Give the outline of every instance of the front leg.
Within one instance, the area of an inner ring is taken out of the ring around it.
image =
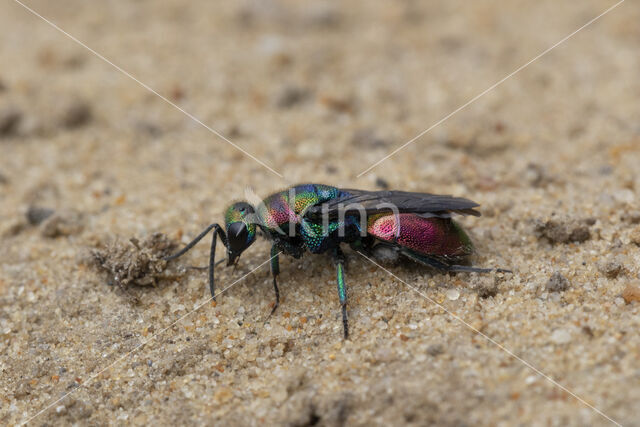
[[[342,311],[342,315],[344,335],[344,339],[348,339],[349,334],[348,327],[347,312],[346,310],[347,294],[346,284],[344,278],[344,255],[342,251],[338,246],[334,251],[334,262],[336,263],[337,273],[337,285],[338,293]]]
[[[214,233],[212,239],[210,251],[209,270],[209,283],[210,291],[213,301],[216,300],[214,276],[214,268],[217,263],[215,263],[215,254],[217,237],[220,237],[225,247],[228,247],[228,244],[226,235],[222,228],[217,224],[211,224],[193,240],[189,243],[181,250],[174,254],[163,258],[166,261],[170,261],[179,257],[186,253],[192,248],[213,229]]]
[[[279,273],[279,255],[280,251],[274,243],[271,248],[271,258],[270,263],[271,271],[273,278],[273,284],[275,292],[276,299],[275,304],[270,313],[267,319],[271,317],[279,306],[279,289],[277,283],[277,277]]]

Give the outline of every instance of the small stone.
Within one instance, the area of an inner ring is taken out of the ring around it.
[[[621,307],[625,305],[625,301],[622,297],[618,297],[616,299],[615,297],[614,303],[617,305],[615,306]]]
[[[376,327],[382,330],[384,330],[388,329],[388,324],[385,322],[381,320],[380,320],[376,323]]]
[[[479,297],[484,299],[492,297],[495,297],[498,293],[498,285],[490,286],[482,285],[484,286],[479,287],[478,291],[478,295]]]
[[[612,279],[617,277],[623,270],[623,264],[616,259],[612,259],[603,263],[600,267],[600,271],[608,278]]]
[[[19,399],[23,398],[31,394],[32,390],[32,386],[29,382],[25,380],[26,381],[21,381],[16,388],[13,394],[14,394],[14,398]]]
[[[306,89],[293,86],[287,86],[277,95],[276,100],[276,105],[280,108],[286,109],[302,103],[309,99],[311,95],[309,91]]]
[[[636,227],[631,233],[630,237],[630,241],[634,244],[638,246],[640,246],[640,227]]]
[[[20,123],[22,119],[22,114],[17,108],[12,106],[8,106],[0,110],[0,137],[7,136],[11,136],[17,133],[18,128]]]
[[[389,188],[390,187],[388,182],[384,179],[380,177],[377,177],[375,183],[376,186],[384,190],[388,190]]]
[[[331,110],[337,113],[353,113],[356,109],[355,102],[353,98],[347,95],[334,96],[330,95],[325,95],[320,98],[320,102],[326,107]]]
[[[633,224],[640,224],[640,210],[635,211],[627,212],[626,212],[621,215],[621,219],[626,222]]]
[[[482,275],[478,275],[471,278],[471,284],[476,291],[479,297],[484,299],[494,297],[498,294],[499,288],[499,280],[497,276],[492,278],[487,276]]]
[[[448,299],[452,301],[458,300],[460,296],[460,291],[459,291],[456,289],[449,289],[446,293],[447,300]]]
[[[526,168],[524,173],[524,177],[527,182],[533,187],[539,188],[544,187],[552,181],[548,174],[546,170],[543,166],[533,163],[529,163]]]
[[[87,102],[80,100],[73,100],[67,105],[62,107],[62,112],[59,119],[61,126],[68,129],[78,128],[87,124],[92,118],[92,111],[91,107]]]
[[[28,222],[32,225],[38,225],[55,213],[53,209],[36,206],[31,205],[28,209],[26,215]]]
[[[640,285],[636,284],[631,284],[627,285],[622,294],[622,297],[627,304],[634,302],[640,302]]]
[[[442,344],[433,344],[428,346],[426,351],[428,355],[434,356],[434,357],[444,353],[444,348]]]
[[[546,285],[546,289],[551,292],[561,292],[565,291],[569,288],[570,284],[568,280],[559,272],[554,272],[550,278]]]
[[[373,257],[379,262],[383,264],[388,265],[393,264],[397,262],[400,256],[398,251],[394,248],[389,246],[383,245],[376,245],[373,249]]]
[[[552,333],[551,337],[551,341],[555,343],[556,344],[565,344],[570,342],[572,337],[570,332],[564,329],[557,329]]]

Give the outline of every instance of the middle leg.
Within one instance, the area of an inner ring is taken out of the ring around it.
[[[275,304],[270,313],[267,319],[271,317],[279,306],[279,289],[277,283],[277,277],[279,273],[279,251],[276,245],[272,245],[271,252],[271,258],[270,262],[272,277],[273,275],[273,283],[275,294],[276,299]]]
[[[348,325],[347,312],[346,308],[347,296],[347,291],[346,284],[344,278],[344,263],[345,259],[342,251],[338,246],[334,251],[334,262],[336,263],[337,273],[337,285],[338,293],[342,311],[342,316],[344,335],[344,339],[348,339],[349,334]]]

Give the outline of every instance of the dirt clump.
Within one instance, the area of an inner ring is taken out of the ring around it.
[[[577,220],[569,218],[558,219],[540,220],[536,220],[534,224],[534,234],[540,239],[545,239],[554,244],[559,243],[585,242],[591,238],[591,234],[588,226],[593,224],[590,219],[584,220]]]
[[[91,263],[109,275],[110,281],[123,287],[130,285],[146,286],[156,284],[158,280],[170,278],[176,276],[164,274],[168,263],[163,259],[172,253],[176,247],[175,243],[164,234],[160,233],[154,233],[142,241],[134,237],[125,242],[116,241],[103,249],[96,249],[91,252]]]

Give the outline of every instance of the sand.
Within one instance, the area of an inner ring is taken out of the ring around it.
[[[281,178],[11,0],[0,4],[0,301],[0,423],[46,425],[158,424],[275,425],[611,425],[640,425],[640,203],[640,103],[640,6],[629,0],[496,87],[363,176],[358,174],[613,5],[614,1],[558,2],[357,2],[307,5],[299,2],[48,2],[37,0],[27,5],[276,171]],[[367,189],[388,188],[465,196],[481,204],[482,217],[460,219],[477,246],[474,265],[513,268],[514,274],[441,274],[407,262],[387,267],[399,280],[351,251],[346,252],[351,340],[343,341],[334,266],[327,255],[281,260],[281,307],[265,324],[274,296],[267,264],[269,244],[261,239],[243,255],[237,268],[217,268],[219,296],[215,306],[209,300],[205,272],[187,267],[207,265],[208,241],[171,265],[162,264],[156,251],[185,244],[211,222],[223,222],[222,212],[231,201],[244,198],[247,187],[262,197],[300,181]]]

